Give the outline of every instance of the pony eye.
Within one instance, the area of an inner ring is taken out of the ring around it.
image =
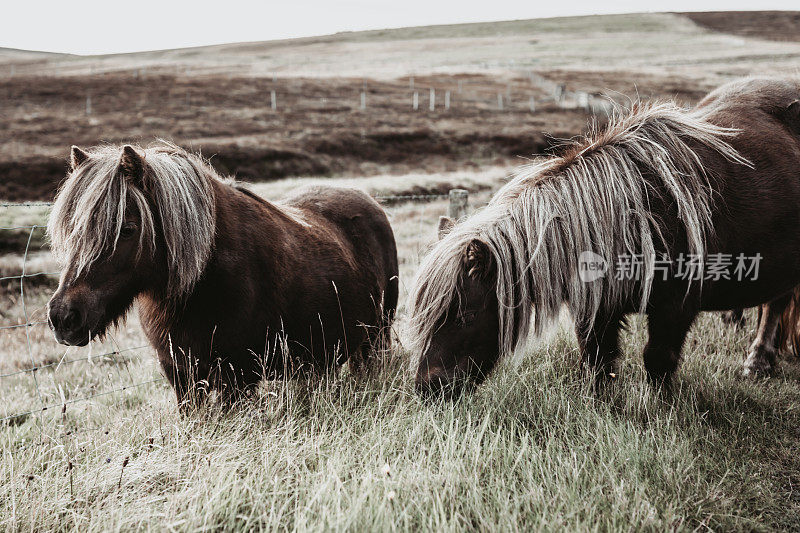
[[[136,233],[137,227],[135,223],[130,222],[123,225],[120,231],[120,238],[125,239],[131,238]]]

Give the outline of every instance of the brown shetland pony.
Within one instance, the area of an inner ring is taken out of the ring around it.
[[[65,265],[58,289],[49,303],[49,321],[59,343],[83,346],[122,318],[137,299],[141,321],[182,408],[201,404],[213,390],[228,402],[263,378],[326,370],[351,359],[351,365],[364,366],[376,344],[388,342],[387,328],[393,319],[398,297],[398,266],[394,235],[384,212],[372,198],[356,190],[328,187],[307,188],[278,203],[270,203],[230,181],[221,180],[205,161],[177,147],[164,144],[145,149],[131,146],[98,148],[85,152],[73,146],[70,173],[56,199],[48,226],[54,252]]]
[[[599,377],[609,376],[619,353],[619,333],[627,313],[647,313],[649,339],[644,351],[644,364],[652,382],[667,383],[678,365],[685,337],[700,310],[720,311],[763,304],[770,330],[756,339],[744,367],[754,373],[770,368],[774,329],[800,279],[800,84],[797,80],[747,79],[719,87],[688,112],[668,103],[640,105],[559,156],[539,160],[522,169],[483,210],[456,225],[429,253],[420,268],[410,296],[409,338],[417,355],[416,382],[419,392],[459,391],[465,382],[479,382],[492,370],[498,358],[522,347],[531,330],[536,335],[556,319],[565,303],[574,317],[583,363]],[[703,268],[718,254],[760,259],[757,275],[708,278]],[[621,276],[603,270],[632,255],[639,258],[639,275]],[[700,278],[681,275],[680,256],[699,258]]]

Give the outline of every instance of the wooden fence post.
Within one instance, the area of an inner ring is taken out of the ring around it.
[[[272,89],[270,94],[271,100],[271,108],[273,111],[277,109],[277,104],[276,91]]]
[[[414,110],[418,110],[419,106],[419,95],[418,91],[414,91],[412,97],[412,107]]]
[[[450,92],[449,90],[445,92],[445,110],[449,110],[450,108]]]
[[[565,96],[566,89],[564,84],[559,84],[561,85],[556,85],[554,89],[554,100],[559,104],[562,102]]]
[[[590,102],[590,96],[587,92],[579,91],[577,95],[578,106],[588,113],[592,112],[591,111]]]
[[[451,219],[458,220],[467,214],[468,198],[468,191],[464,189],[451,189],[449,192],[449,202],[448,215]]]
[[[435,90],[434,88],[430,88],[429,104],[429,108],[430,112],[435,110]]]

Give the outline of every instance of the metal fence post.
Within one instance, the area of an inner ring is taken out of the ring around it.
[[[449,192],[449,201],[448,216],[452,219],[457,220],[463,217],[467,214],[468,198],[468,191],[464,189],[451,189]]]

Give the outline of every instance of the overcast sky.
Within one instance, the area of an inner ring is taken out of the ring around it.
[[[797,0],[767,0],[756,4],[743,0],[629,0],[605,2],[598,0],[547,1],[519,0],[444,1],[438,0],[275,0],[260,2],[240,0],[193,1],[143,0],[116,2],[109,0],[1,0],[0,5],[0,47],[85,54],[127,52],[245,41],[256,41],[327,34],[343,31],[468,22],[475,22],[608,13],[655,11],[685,11],[767,9],[798,9]]]

